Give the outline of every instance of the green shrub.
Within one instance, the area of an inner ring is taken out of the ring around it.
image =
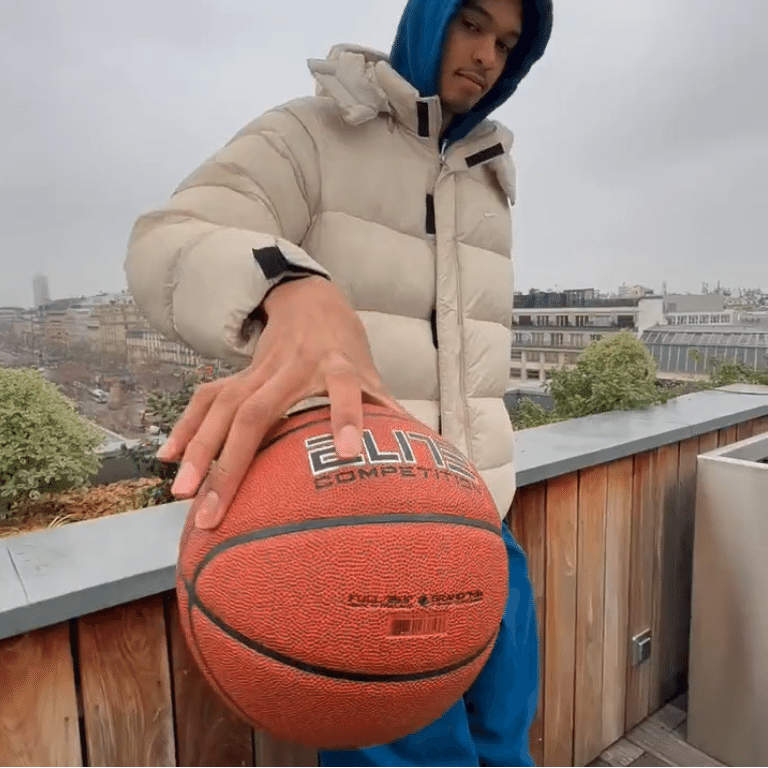
[[[732,384],[741,383],[763,385],[768,385],[768,371],[764,370],[757,371],[741,363],[714,361],[711,366],[708,383],[712,388],[727,386]]]
[[[0,516],[6,515],[12,506],[37,497],[42,493],[59,491],[82,485],[99,469],[100,461],[94,450],[103,439],[97,428],[84,421],[76,412],[73,405],[36,371],[29,369],[2,369],[0,371]]]
[[[626,331],[590,344],[582,353],[573,369],[562,368],[553,370],[545,388],[555,404],[548,410],[529,401],[523,401],[512,415],[513,422],[517,428],[527,428],[600,413],[648,408],[665,400],[664,393],[656,386],[656,365],[650,353],[642,342]]]

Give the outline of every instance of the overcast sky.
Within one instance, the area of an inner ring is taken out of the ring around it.
[[[586,287],[614,290],[623,282],[678,291],[699,291],[702,284],[768,288],[768,0],[555,0],[554,34],[547,52],[509,102],[494,115],[514,130],[519,196],[515,212],[516,280],[518,289]],[[48,276],[52,298],[124,289],[123,261],[127,236],[138,214],[166,200],[177,183],[248,121],[270,107],[314,90],[305,59],[324,56],[334,42],[355,42],[388,51],[405,0],[0,0],[0,305],[32,305],[31,276],[39,270]]]

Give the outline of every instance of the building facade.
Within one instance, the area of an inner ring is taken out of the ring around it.
[[[675,374],[700,379],[709,373],[714,362],[740,363],[754,370],[768,370],[768,328],[761,328],[750,325],[709,325],[678,327],[660,325],[648,329],[643,333],[641,339],[651,353],[661,374]]]
[[[524,381],[532,379],[545,380],[549,370],[575,365],[581,352],[589,343],[626,330],[639,338],[647,328],[663,323],[663,298],[656,296],[613,298],[600,297],[594,288],[559,292],[533,292],[515,295],[513,307],[513,336],[511,354],[510,378]]]

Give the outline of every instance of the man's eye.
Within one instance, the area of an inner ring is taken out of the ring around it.
[[[507,44],[502,41],[497,41],[497,45],[499,48],[503,53],[508,55],[511,51],[511,46]]]
[[[479,27],[475,24],[469,20],[463,18],[462,22],[466,29],[472,32],[477,33],[481,31]]]

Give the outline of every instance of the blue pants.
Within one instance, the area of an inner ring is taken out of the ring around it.
[[[357,750],[320,752],[320,766],[534,766],[528,746],[529,730],[537,706],[539,653],[534,601],[524,553],[513,538],[507,526],[503,523],[503,535],[509,558],[509,595],[499,634],[488,662],[466,694],[439,719],[418,732],[386,745]]]

